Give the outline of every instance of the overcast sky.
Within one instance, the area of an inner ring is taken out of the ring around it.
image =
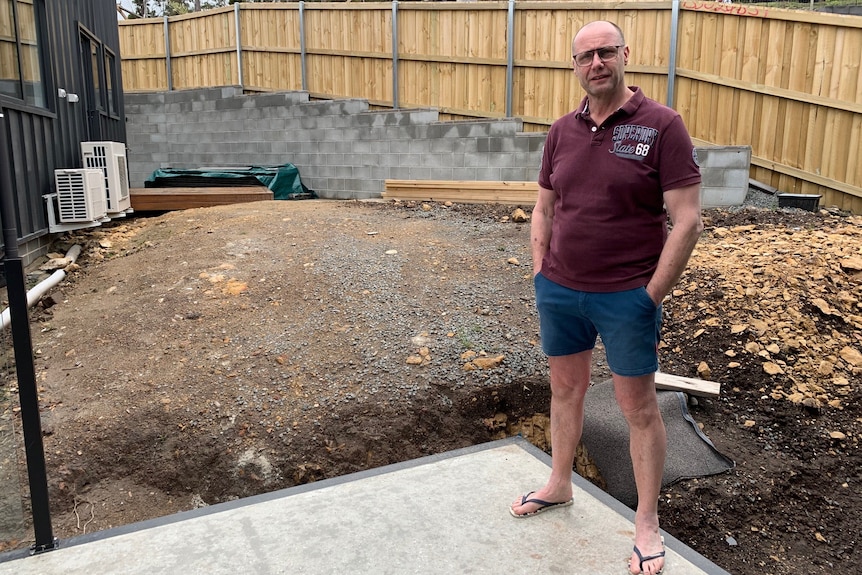
[[[132,0],[118,0],[117,3],[119,5],[125,9],[132,11],[133,11],[134,7]],[[119,19],[119,15],[118,13],[118,17]]]

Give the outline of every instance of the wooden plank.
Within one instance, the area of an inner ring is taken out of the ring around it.
[[[393,196],[385,194],[382,196],[387,199],[423,201],[463,203],[468,204],[500,204],[520,206],[527,206],[532,205],[536,202],[526,199],[496,195],[483,195],[471,194],[468,189],[462,193],[436,194],[420,194],[409,196]]]
[[[408,180],[386,179],[385,183],[387,187],[422,189],[430,188],[441,189],[457,189],[468,188],[480,190],[494,190],[498,189],[532,191],[538,191],[538,183],[531,181],[484,181],[462,180]]]
[[[657,389],[664,390],[681,391],[693,395],[704,397],[718,397],[720,392],[720,383],[699,379],[676,376],[660,372],[655,373],[655,383]]]
[[[467,203],[495,203],[517,205],[535,205],[538,189],[537,182],[502,181],[451,181],[429,180],[385,180],[385,191],[381,194],[383,198],[407,200]]]
[[[130,195],[131,207],[136,211],[167,211],[259,201],[272,200],[274,193],[264,186],[248,186],[243,187],[153,188],[140,188],[130,189]]]

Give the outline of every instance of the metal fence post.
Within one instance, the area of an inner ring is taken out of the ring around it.
[[[169,92],[173,90],[171,60],[171,48],[169,34],[169,23],[168,16],[164,16],[165,55],[166,59],[166,64],[167,86]]]
[[[667,95],[666,103],[668,107],[673,107],[675,99],[675,72],[677,55],[678,35],[679,19],[680,7],[679,0],[673,0],[672,5],[672,9],[671,34],[669,52],[669,67],[668,72]]]
[[[506,84],[506,118],[512,117],[513,97],[513,79],[514,57],[514,11],[515,5],[514,0],[509,0],[508,6],[507,27],[507,61]]]
[[[301,63],[301,89],[304,91],[308,91],[307,82],[307,61],[305,30],[305,1],[299,1],[299,29],[300,41]]]
[[[242,59],[241,36],[241,30],[240,7],[241,3],[237,2],[234,5],[235,17],[236,39],[237,63],[238,79],[238,83],[241,89],[244,84],[243,80]]]
[[[392,49],[393,53],[392,57],[393,63],[393,68],[392,72],[393,76],[393,109],[399,109],[399,94],[398,71],[398,26],[397,22],[398,4],[398,0],[394,0],[392,4]]]
[[[22,426],[29,483],[35,541],[31,549],[32,554],[57,548],[57,541],[53,535],[50,512],[46,468],[34,364],[31,335],[27,307],[26,278],[22,261],[18,254],[18,245],[15,203],[12,186],[12,169],[9,159],[9,148],[5,115],[0,108],[0,217],[2,221],[4,248],[4,268],[6,276],[14,354],[17,374]]]

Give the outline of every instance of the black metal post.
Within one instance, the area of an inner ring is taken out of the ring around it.
[[[25,276],[22,261],[18,254],[18,246],[15,204],[12,190],[9,142],[6,126],[6,117],[0,108],[0,216],[2,220],[4,248],[4,267],[6,276],[14,354],[18,379],[18,386],[35,537],[35,543],[31,549],[34,554],[53,549],[58,545],[53,535],[49,505],[47,477],[36,383],[31,336],[29,323]]]

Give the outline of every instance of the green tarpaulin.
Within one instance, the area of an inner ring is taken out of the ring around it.
[[[155,170],[145,182],[145,187],[198,187],[263,185],[273,192],[273,199],[296,199],[317,197],[314,192],[302,184],[298,170],[292,163],[271,167],[208,168],[190,169],[163,168]]]

